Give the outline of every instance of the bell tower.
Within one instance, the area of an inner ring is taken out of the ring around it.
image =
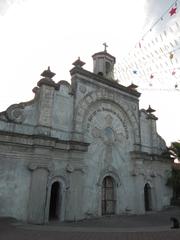
[[[114,80],[114,65],[116,61],[115,57],[111,55],[107,52],[107,47],[108,47],[106,43],[104,43],[104,51],[96,53],[92,56],[93,60],[93,71],[94,73],[104,77],[110,80]]]

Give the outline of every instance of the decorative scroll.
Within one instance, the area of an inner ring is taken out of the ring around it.
[[[25,119],[24,113],[23,109],[24,111],[24,106],[21,104],[13,104],[15,105],[11,105],[6,111],[6,116],[8,120],[16,123],[22,123]]]

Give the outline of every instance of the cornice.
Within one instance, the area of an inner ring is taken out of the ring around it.
[[[130,88],[124,86],[116,82],[117,81],[107,79],[102,76],[95,74],[86,70],[82,68],[74,67],[74,68],[70,70],[70,73],[73,78],[73,75],[78,74],[82,75],[91,79],[92,80],[97,81],[104,84],[119,90],[134,96],[139,97],[140,97],[141,94],[137,91]]]
[[[158,161],[165,162],[171,164],[171,160],[168,158],[160,154],[151,154],[146,152],[136,151],[132,151],[130,152],[131,158],[131,159],[135,161],[137,160],[141,160],[154,162]]]
[[[26,147],[42,147],[46,148],[63,150],[70,151],[79,151],[86,152],[88,149],[89,143],[77,141],[69,140],[60,140],[56,138],[52,137],[45,136],[39,135],[31,135],[16,133],[12,133],[8,132],[0,131],[0,143],[6,145],[14,145]]]

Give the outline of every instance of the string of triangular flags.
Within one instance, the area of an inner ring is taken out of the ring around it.
[[[176,13],[177,15],[177,9],[179,1],[180,0],[175,0],[165,12],[155,21],[149,29],[145,32],[141,38],[141,39],[142,40],[138,41],[138,45],[141,49],[142,43],[142,42],[149,33],[152,32],[152,31],[160,22],[164,20],[165,16],[168,15],[171,17],[175,15]]]
[[[160,17],[143,36],[139,42],[135,46],[133,50],[123,59],[122,63],[116,65],[115,74],[121,82],[128,80],[132,82],[137,82],[138,85],[144,86],[144,83],[148,84],[149,87],[153,87],[155,84],[159,86],[163,84],[169,85],[169,89],[172,88],[172,82],[174,86],[174,90],[177,90],[180,85],[180,26],[178,22],[178,14],[180,6],[179,1],[176,0]],[[169,18],[174,17],[174,21],[170,21],[163,29],[154,35],[152,31],[160,21],[164,21],[163,20],[167,14]],[[166,81],[171,78],[171,82]]]

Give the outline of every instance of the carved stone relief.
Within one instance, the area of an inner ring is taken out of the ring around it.
[[[84,94],[86,93],[86,87],[84,85],[80,85],[79,87],[79,91]]]
[[[154,165],[154,168],[153,165],[152,165],[147,166],[146,164],[146,168],[144,164],[140,164],[136,163],[137,164],[134,164],[133,170],[129,173],[133,176],[137,176],[141,175],[146,176],[150,178],[154,178],[158,176],[156,175],[158,175],[156,170]]]
[[[15,105],[11,105],[6,111],[6,115],[7,119],[13,122],[18,123],[22,123],[25,119],[24,113],[23,112],[24,106],[21,104],[13,104]]]
[[[103,159],[105,164],[111,164],[113,160],[113,152],[116,152],[120,156],[119,159],[126,160],[123,158],[125,150],[124,146],[130,144],[130,130],[128,124],[128,120],[124,114],[115,106],[106,102],[99,102],[91,109],[89,109],[89,112],[84,122],[85,137],[87,141],[92,143],[91,147],[95,142],[94,147],[99,147],[101,150],[100,158]]]
[[[136,117],[137,109],[134,113],[135,108],[132,112],[132,109],[126,101],[116,93],[112,93],[105,89],[104,89],[100,91],[93,91],[85,95],[83,99],[81,99],[77,106],[75,110],[75,131],[82,131],[83,126],[82,125],[84,118],[87,114],[87,111],[90,107],[98,102],[105,101],[110,101],[112,106],[113,105],[117,104],[118,109],[122,111],[126,115],[127,119],[127,120],[131,122],[131,126],[133,126],[134,131],[134,135],[136,143],[140,143],[140,138],[138,129],[139,129],[138,125],[138,121]],[[114,113],[110,109],[107,111],[111,111],[113,115]],[[96,110],[99,111],[99,109]]]

